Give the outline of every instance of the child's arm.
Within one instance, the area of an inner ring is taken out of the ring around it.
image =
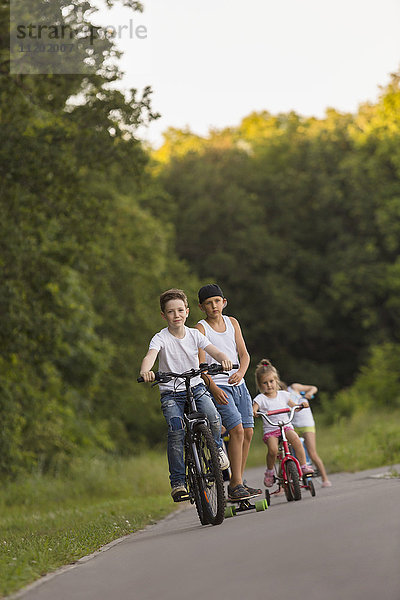
[[[233,366],[231,360],[222,352],[218,348],[212,344],[207,345],[204,350],[213,358],[219,363],[221,364],[224,370],[228,371],[232,370]]]
[[[250,356],[247,350],[246,346],[241,330],[240,326],[237,320],[233,317],[229,317],[231,321],[235,331],[235,341],[239,358],[240,367],[237,372],[236,372],[229,378],[228,383],[235,385],[241,381],[245,375],[250,363]]]
[[[258,417],[258,415],[256,414],[259,410],[259,404],[258,406],[257,402],[253,401],[253,406],[252,404],[253,409],[253,413],[254,417]]]
[[[307,408],[309,407],[309,403],[306,400],[302,402],[299,404],[295,403],[294,401],[290,399],[288,402],[288,406],[290,407],[297,406],[303,406],[303,408]]]
[[[318,392],[318,388],[316,386],[297,383],[293,383],[292,385],[291,383],[291,388],[298,393],[303,392],[305,392],[305,396],[308,400],[309,399]]]
[[[202,373],[202,377],[204,381],[215,401],[219,404],[228,404],[228,397],[225,391],[218,387],[214,381],[210,375],[209,377],[206,373]],[[206,362],[205,357],[205,353],[203,349],[199,349],[199,364]]]
[[[149,349],[141,364],[140,370],[140,374],[143,378],[145,382],[150,382],[155,380],[155,373],[151,370],[155,362],[158,355],[158,350],[154,349]]]

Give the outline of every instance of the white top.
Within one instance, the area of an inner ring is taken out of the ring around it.
[[[235,330],[230,318],[224,315],[222,315],[225,325],[225,332],[216,332],[204,319],[198,322],[204,326],[205,334],[212,344],[216,346],[221,351],[234,363],[239,363],[239,359],[237,349],[235,338]],[[230,370],[229,375],[219,374],[212,376],[212,378],[216,385],[231,386],[228,382],[229,377],[239,369]],[[215,363],[215,360],[206,351],[205,356],[207,364]],[[237,385],[241,385],[244,381],[242,378]]]
[[[270,398],[260,392],[252,401],[258,404],[260,412],[266,412],[274,410],[278,410],[289,406],[288,402],[289,402],[291,398],[289,393],[279,389],[275,398]],[[263,429],[263,434],[272,432],[278,428],[278,425],[272,426],[262,417]],[[284,413],[279,415],[274,415],[269,417],[273,422],[277,424],[279,420],[285,421],[288,415]]]
[[[294,427],[303,427],[314,426],[315,422],[312,413],[311,408],[306,408],[296,412],[292,423]],[[289,393],[292,400],[297,404],[301,404],[302,401],[308,400],[289,386],[287,390]]]
[[[166,327],[152,337],[148,348],[158,350],[159,371],[168,372],[182,373],[193,368],[198,370],[199,366],[198,353],[199,348],[205,349],[211,342],[198,330],[184,326],[185,336],[181,339],[173,336]],[[181,391],[185,391],[184,379],[174,379],[167,383],[163,383],[159,385],[161,391],[167,391],[172,390]],[[202,377],[198,376],[191,380],[191,388],[203,382]]]

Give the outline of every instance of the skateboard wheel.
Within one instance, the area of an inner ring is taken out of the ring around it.
[[[225,508],[225,518],[233,517],[236,513],[236,511],[234,507],[233,506],[229,506]]]
[[[266,501],[267,500],[260,500],[255,503],[255,507],[257,512],[264,511],[267,507],[268,509],[268,505]]]

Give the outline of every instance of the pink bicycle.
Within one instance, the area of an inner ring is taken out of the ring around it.
[[[301,470],[300,464],[297,458],[291,454],[290,448],[284,428],[287,425],[292,422],[296,410],[301,410],[303,406],[292,406],[294,407],[268,411],[267,413],[261,412],[256,413],[270,424],[280,427],[279,447],[279,452],[275,467],[275,473],[274,480],[278,487],[273,491],[266,489],[265,494],[268,505],[270,505],[271,495],[279,493],[283,487],[287,501],[300,500],[302,495],[301,488],[309,490],[312,496],[315,496],[315,488],[312,479],[312,474],[304,475]],[[290,415],[286,421],[279,420],[276,424],[268,418],[274,415],[286,413]]]

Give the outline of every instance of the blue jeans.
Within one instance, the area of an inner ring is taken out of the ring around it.
[[[185,469],[183,449],[184,443],[184,437],[183,416],[186,399],[186,391],[175,392],[173,391],[167,391],[161,394],[161,407],[168,426],[168,433],[167,454],[169,466],[171,487],[181,484],[185,484]],[[198,411],[206,414],[209,421],[211,431],[217,446],[222,447],[221,432],[221,420],[210,395],[203,384],[199,384],[192,389]]]

